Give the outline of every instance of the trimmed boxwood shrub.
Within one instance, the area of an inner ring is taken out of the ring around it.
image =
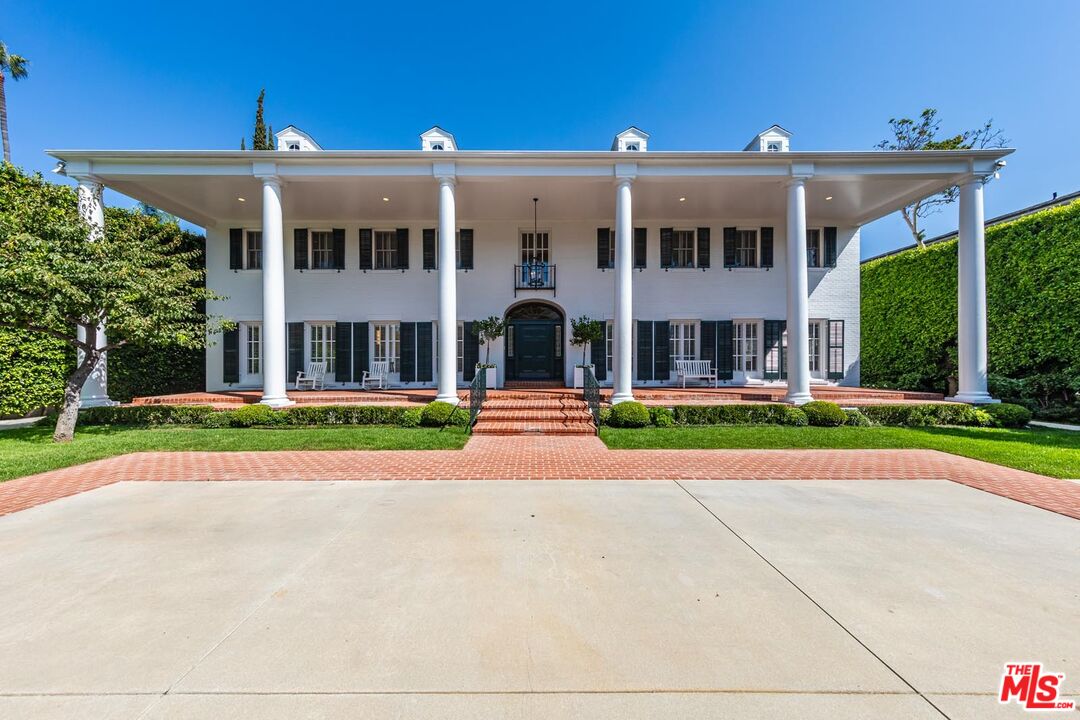
[[[104,425],[133,426],[160,425],[203,425],[209,416],[217,414],[211,406],[148,405],[150,406],[122,406],[89,408],[80,410],[78,424],[83,426]]]
[[[257,404],[248,404],[234,410],[227,411],[229,426],[234,427],[247,427],[281,425],[286,423],[285,413],[276,411],[267,405]]]
[[[649,409],[651,424],[657,427],[672,427],[675,423],[673,411],[665,407],[653,407]]]
[[[413,428],[420,426],[423,408],[419,407],[410,407],[404,409],[398,424],[402,427]]]
[[[610,424],[610,421],[612,409],[611,407],[604,407],[600,409],[600,422],[601,426],[608,425]]]
[[[395,425],[402,424],[402,418],[408,408],[397,406],[359,405],[316,406],[298,405],[293,406],[282,412],[286,422],[291,425],[309,426],[328,425]]]
[[[688,425],[776,424],[798,426],[807,425],[807,415],[800,409],[792,406],[780,404],[728,404],[726,405],[681,405],[674,408],[675,421],[679,424]]]
[[[872,425],[872,423],[869,418],[858,409],[852,408],[843,411],[845,415],[846,419],[844,424],[848,426],[861,427],[868,427]]]
[[[807,417],[809,424],[813,426],[836,427],[846,424],[847,416],[838,404],[826,401],[816,400],[804,404],[799,407]]]
[[[1007,403],[984,405],[981,410],[990,416],[990,423],[993,427],[1010,428],[1021,428],[1027,425],[1032,418],[1032,412],[1023,406]]]
[[[213,428],[275,426],[279,425],[302,426],[385,425],[397,425],[403,427],[418,427],[423,408],[383,405],[293,406],[283,410],[275,410],[262,404],[250,404],[223,411],[207,406],[158,405],[150,406],[125,406],[90,408],[80,411],[79,424],[84,426],[99,425],[140,426],[183,425]],[[463,425],[467,420],[466,414],[460,408],[452,424]]]
[[[423,407],[420,418],[420,424],[425,427],[441,427],[445,425],[464,427],[468,425],[468,412],[452,404],[439,401],[432,401]]]
[[[865,406],[862,410],[863,414],[875,424],[898,426],[919,427],[942,425],[969,426],[985,426],[989,424],[989,418],[981,411],[969,405],[959,404],[933,403],[929,404],[887,405]]]
[[[622,428],[640,428],[649,425],[651,421],[650,413],[647,407],[640,402],[632,401],[626,401],[613,406],[609,421],[611,426]]]

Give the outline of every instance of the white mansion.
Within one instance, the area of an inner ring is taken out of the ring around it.
[[[90,219],[99,218],[102,185],[206,227],[207,286],[228,299],[211,304],[209,313],[236,321],[237,329],[212,338],[206,352],[207,390],[261,388],[265,404],[288,405],[286,390],[309,361],[327,362],[327,387],[356,387],[372,362],[387,362],[393,386],[438,388],[438,399],[453,401],[489,355],[500,384],[517,380],[569,380],[584,356],[601,383],[613,386],[613,403],[633,398],[634,387],[673,383],[678,360],[708,360],[723,384],[786,384],[788,401],[805,403],[812,383],[859,384],[860,326],[859,227],[922,197],[959,184],[959,395],[965,402],[990,402],[986,389],[986,328],[982,182],[1000,167],[1009,150],[898,152],[806,152],[789,150],[790,133],[776,125],[757,135],[743,151],[666,152],[649,150],[649,135],[633,126],[617,135],[609,151],[474,151],[459,149],[453,135],[436,126],[422,135],[420,149],[404,151],[329,151],[292,126],[279,133],[277,151],[51,151],[66,175],[75,179]],[[604,322],[605,338],[585,348],[570,345],[570,320],[584,315]],[[493,315],[507,320],[507,334],[488,349],[480,347],[471,323]],[[103,367],[83,392],[85,404],[108,402]]]

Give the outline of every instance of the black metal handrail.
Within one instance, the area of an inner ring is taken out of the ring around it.
[[[471,433],[486,397],[487,386],[486,385],[486,368],[476,368],[476,374],[470,386],[469,401],[469,432]]]
[[[518,290],[552,290],[554,295],[556,291],[556,265],[537,261],[513,266],[514,286],[514,292],[515,298]]]
[[[583,400],[587,403],[590,413],[592,414],[597,433],[599,435],[600,423],[600,387],[596,379],[592,367],[587,367],[582,369],[584,378],[583,387]]]

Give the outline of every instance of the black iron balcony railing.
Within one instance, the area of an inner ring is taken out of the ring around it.
[[[515,298],[519,290],[551,290],[555,295],[556,289],[556,265],[543,262],[532,262],[514,266],[514,290]]]

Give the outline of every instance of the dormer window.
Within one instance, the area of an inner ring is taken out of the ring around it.
[[[425,151],[444,151],[453,152],[457,150],[456,142],[452,134],[435,125],[434,127],[421,134],[421,149]]]
[[[636,142],[628,142],[625,146],[625,151],[640,151],[640,145]]]
[[[441,142],[433,142],[431,145],[431,150],[436,151],[444,151],[444,144]]]
[[[297,142],[289,142],[287,150],[292,151],[300,151],[302,146]]]
[[[766,143],[766,152],[782,152],[782,142],[779,140],[771,140]]]

